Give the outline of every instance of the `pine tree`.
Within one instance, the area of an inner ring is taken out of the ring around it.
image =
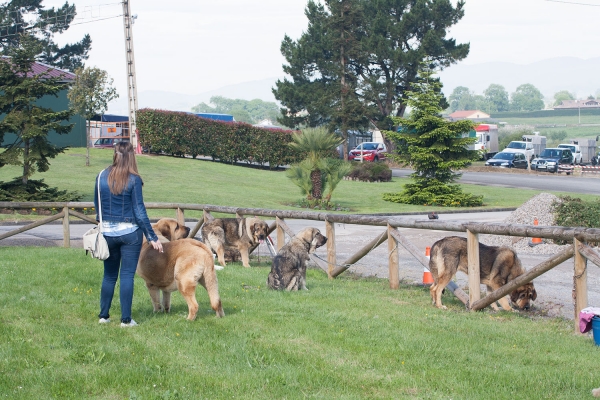
[[[405,185],[402,193],[384,193],[384,200],[407,204],[451,206],[480,206],[483,202],[483,197],[464,193],[459,185],[453,184],[461,175],[458,171],[466,167],[480,156],[477,152],[468,149],[468,145],[474,143],[475,139],[469,137],[469,133],[474,127],[474,123],[468,120],[449,122],[441,118],[441,86],[438,80],[434,79],[432,70],[424,64],[413,90],[407,92],[407,103],[411,110],[410,116],[406,118],[393,117],[399,130],[385,132],[386,136],[397,144],[396,153],[389,156],[401,163],[412,167],[414,171],[411,176],[414,182]]]
[[[23,167],[22,175],[19,179],[25,187],[29,179],[36,171],[43,172],[48,170],[50,165],[49,160],[64,151],[64,148],[57,147],[49,142],[47,136],[50,131],[54,131],[59,134],[65,134],[71,131],[73,124],[65,124],[72,115],[71,110],[57,111],[38,105],[37,101],[46,96],[57,96],[59,92],[67,88],[64,78],[54,78],[44,73],[36,75],[32,74],[32,66],[41,49],[40,43],[29,35],[23,35],[17,47],[12,47],[8,52],[10,57],[3,57],[0,61],[0,114],[5,116],[0,122],[0,143],[4,141],[5,134],[10,133],[15,134],[15,140],[4,145],[5,149],[0,155],[0,167],[6,164],[13,165],[19,165]]]
[[[84,61],[88,59],[88,53],[91,47],[91,38],[87,33],[79,42],[67,44],[61,47],[54,40],[54,34],[66,32],[76,15],[76,6],[67,2],[59,8],[45,8],[42,4],[42,0],[13,0],[0,4],[0,50],[4,56],[8,54],[9,49],[18,47],[22,37],[33,37],[40,45],[38,60],[54,67],[71,71],[83,66]]]

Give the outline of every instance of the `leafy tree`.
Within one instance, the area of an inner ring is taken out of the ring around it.
[[[449,97],[450,103],[450,112],[468,110],[484,110],[488,111],[490,107],[486,99],[482,95],[477,95],[464,86],[457,86],[453,91]]]
[[[71,131],[73,124],[64,124],[72,115],[71,110],[57,111],[38,105],[37,101],[46,96],[57,96],[59,92],[68,88],[63,78],[53,78],[47,72],[36,75],[32,74],[32,66],[41,49],[41,44],[31,36],[23,35],[20,40],[18,46],[10,48],[8,52],[10,58],[0,58],[0,115],[4,114],[4,119],[0,123],[0,143],[4,142],[4,135],[9,132],[15,135],[14,141],[5,145],[5,151],[0,154],[0,167],[6,164],[23,166],[23,172],[20,178],[23,186],[27,185],[29,179],[36,171],[43,172],[48,170],[50,165],[49,159],[63,152],[65,148],[60,148],[50,143],[47,136],[50,131],[54,131],[59,134],[65,134]]]
[[[509,110],[509,98],[508,93],[502,85],[496,84],[491,84],[483,93],[488,107],[487,111],[492,112],[503,112]]]
[[[347,138],[349,129],[360,130],[366,128],[369,123],[369,115],[374,113],[375,108],[366,106],[359,100],[357,92],[359,61],[365,54],[361,47],[363,11],[362,0],[349,0],[316,2],[309,0],[305,12],[309,21],[308,29],[296,43],[286,35],[281,46],[281,51],[288,63],[282,70],[292,78],[277,82],[273,94],[282,104],[280,123],[286,126],[293,127],[327,125],[330,131],[340,130],[343,140],[343,157],[347,158]]]
[[[531,84],[524,84],[517,87],[516,91],[511,94],[511,100],[510,105],[511,111],[533,111],[542,110],[544,107],[543,95],[536,87]]]
[[[473,122],[465,120],[450,123],[441,117],[441,109],[439,105],[438,82],[430,78],[433,72],[425,66],[420,72],[421,82],[415,85],[413,91],[408,92],[408,105],[413,109],[409,118],[394,118],[399,127],[397,131],[389,131],[385,133],[397,144],[397,153],[389,156],[405,165],[410,165],[415,171],[410,175],[414,182],[405,185],[402,193],[384,193],[384,200],[407,204],[453,206],[482,206],[482,197],[464,193],[459,185],[453,184],[460,175],[457,171],[467,166],[480,156],[476,151],[468,150],[468,145],[474,143],[475,139],[468,137],[468,132],[474,128]]]
[[[76,15],[76,6],[67,2],[60,8],[44,8],[41,0],[11,0],[0,5],[0,50],[4,55],[8,54],[9,48],[18,47],[23,34],[27,33],[26,37],[34,36],[36,41],[40,44],[40,52],[37,56],[39,60],[49,65],[66,70],[72,71],[83,66],[83,62],[88,59],[88,53],[91,47],[91,37],[86,34],[81,41],[60,46],[54,41],[54,34],[66,32]]]
[[[444,68],[466,57],[469,50],[469,44],[456,44],[455,40],[446,38],[447,30],[461,19],[464,14],[464,1],[458,1],[455,6],[448,0],[410,1],[386,0],[326,0],[318,2],[309,0],[305,12],[309,22],[307,29],[296,42],[286,35],[281,46],[281,51],[288,63],[282,68],[289,77],[277,82],[273,92],[282,105],[282,123],[289,127],[329,125],[331,131],[340,129],[344,137],[345,129],[362,129],[371,121],[382,127],[389,128],[389,115],[403,116],[406,108],[406,93],[416,81],[420,61],[427,59],[433,68]],[[440,95],[439,99],[446,109],[445,99]]]
[[[563,101],[568,100],[575,100],[575,96],[566,90],[562,90],[554,94],[554,100],[555,100],[553,104],[554,106],[558,106],[562,104]]]
[[[288,144],[304,156],[304,160],[300,164],[291,167],[288,176],[296,184],[308,195],[309,200],[321,200],[323,191],[326,181],[323,177],[335,180],[337,176],[335,169],[335,165],[326,161],[335,150],[341,143],[342,139],[338,136],[331,134],[324,128],[308,128],[293,136],[293,141]],[[333,188],[338,184],[335,181]],[[308,182],[310,182],[310,191],[308,190],[309,186]]]
[[[468,87],[460,86],[456,86],[448,98],[449,102],[449,108],[452,113],[456,111],[461,110],[461,103],[465,103],[463,99],[468,97],[472,97],[472,94]]]
[[[86,119],[86,166],[89,166],[90,120],[96,115],[105,113],[111,100],[118,98],[118,94],[115,88],[112,87],[113,79],[108,76],[107,72],[96,67],[77,68],[75,82],[71,87],[68,93],[68,97],[70,101],[72,110],[77,114],[84,116]]]
[[[269,119],[274,122],[280,117],[279,106],[274,102],[268,102],[258,99],[251,100],[235,99],[231,99],[221,96],[214,96],[210,98],[210,104],[202,103],[192,107],[192,112],[199,113],[220,113],[233,115],[236,121],[254,124],[259,122],[264,119]]]

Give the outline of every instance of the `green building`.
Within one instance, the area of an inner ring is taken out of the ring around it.
[[[60,147],[86,147],[86,119],[79,115],[75,115],[70,118],[69,122],[74,124],[73,128],[70,133],[61,135],[51,131],[48,136],[48,140],[53,144]],[[61,82],[65,82],[69,83],[75,81],[75,74],[36,61],[32,67],[32,75],[46,74],[52,77],[58,77],[62,78]],[[47,96],[43,97],[36,102],[39,106],[50,108],[55,111],[61,111],[69,108],[69,101],[67,97],[68,89],[65,89],[56,96]],[[1,144],[2,148],[16,139],[14,134],[4,134],[4,140]],[[1,59],[7,59],[4,55]],[[0,119],[5,118],[1,114]]]

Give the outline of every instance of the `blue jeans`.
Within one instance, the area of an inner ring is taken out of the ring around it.
[[[122,236],[113,237],[105,236],[109,248],[110,254],[109,258],[104,261],[104,275],[102,283],[100,298],[100,311],[99,318],[108,318],[117,279],[120,271],[120,290],[121,322],[129,323],[131,320],[131,312],[134,288],[134,278],[141,249],[143,238],[143,233],[142,229],[137,229],[136,231]]]

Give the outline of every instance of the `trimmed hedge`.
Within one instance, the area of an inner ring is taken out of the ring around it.
[[[576,116],[580,115],[595,116],[600,116],[600,108],[592,109],[581,109],[575,108],[573,109],[563,109],[543,110],[528,112],[498,112],[490,114],[490,117],[495,119],[510,118],[531,118],[554,117]]]
[[[292,139],[293,130],[277,130],[254,127],[246,123],[228,122],[218,121],[202,118],[190,113],[149,109],[145,108],[137,112],[137,126],[139,133],[140,144],[151,152],[180,156],[188,155],[194,158],[200,155],[209,156],[216,160],[229,163],[240,162],[253,162],[262,165],[268,163],[271,168],[298,162],[301,158],[299,154],[287,145]]]

